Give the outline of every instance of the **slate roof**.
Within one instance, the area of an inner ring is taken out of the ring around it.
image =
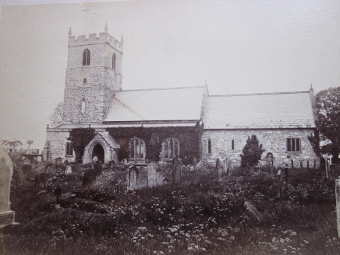
[[[303,128],[315,127],[315,123],[312,103],[309,90],[304,92],[278,93],[248,94],[240,95],[209,96],[205,113],[204,122],[204,129],[217,129],[268,128]]]
[[[183,88],[159,89],[126,90],[116,92],[109,107],[104,123],[119,122],[153,121],[181,121],[194,120],[199,121],[201,117],[201,109],[204,91],[204,87],[181,87]]]

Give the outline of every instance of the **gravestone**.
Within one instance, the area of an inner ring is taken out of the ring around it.
[[[127,172],[127,181],[128,189],[135,190],[133,189],[137,189],[138,177],[138,171],[137,167],[133,165],[134,166],[129,167],[128,171]]]
[[[216,163],[216,176],[218,181],[220,181],[222,176],[222,166],[219,158],[217,158]]]
[[[10,185],[13,173],[13,166],[11,158],[8,155],[5,151],[0,150],[0,228],[3,227],[12,222],[14,222],[15,216],[15,212],[9,209],[11,205],[10,200]]]
[[[155,162],[150,162],[147,167],[148,175],[148,187],[152,187],[156,186],[164,184],[163,183],[163,177],[160,171],[159,170],[159,165]]]
[[[132,190],[139,189],[146,187],[148,187],[148,172],[147,165],[143,164],[137,164],[139,165],[134,165],[130,166],[127,172],[127,177],[126,175],[127,183],[127,187]]]
[[[254,205],[247,201],[246,201],[244,205],[249,212],[253,214],[260,223],[261,223],[265,220],[264,219],[262,215],[257,209]]]
[[[175,184],[179,184],[182,183],[182,163],[181,159],[178,159],[176,163],[173,168],[174,174],[174,182]]]

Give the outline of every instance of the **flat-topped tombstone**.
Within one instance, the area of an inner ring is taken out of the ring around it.
[[[12,212],[10,209],[11,202],[10,204],[10,185],[13,173],[13,166],[11,158],[8,155],[5,151],[0,150],[0,228],[14,221],[15,214],[13,210]]]

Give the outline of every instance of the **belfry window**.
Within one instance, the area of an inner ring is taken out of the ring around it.
[[[112,69],[115,70],[116,68],[115,69],[116,65],[116,54],[114,53],[112,57]]]
[[[90,51],[87,49],[86,48],[83,52],[83,66],[90,65]]]
[[[130,160],[136,162],[134,163],[140,162],[144,162],[145,160],[145,144],[143,140],[135,137],[136,138],[132,138],[129,142],[130,156]]]
[[[232,150],[236,149],[235,148],[234,140],[232,140],[231,143]]]
[[[167,138],[162,144],[162,158],[165,160],[170,160],[180,155],[180,149],[179,142],[177,139],[173,138]]]

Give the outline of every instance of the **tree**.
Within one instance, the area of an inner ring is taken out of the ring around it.
[[[319,92],[315,96],[319,122],[318,125],[318,130],[320,133],[320,137],[322,141],[327,141],[331,143],[324,147],[322,152],[326,152],[325,149],[332,154],[334,159],[337,159],[340,149],[340,86],[335,88],[330,88]]]
[[[22,143],[18,140],[14,139],[12,140],[1,140],[2,144],[6,146],[9,146],[10,150],[11,151],[20,145],[22,145]]]
[[[50,115],[51,127],[56,126],[62,123],[63,119],[63,102],[59,102],[57,106],[55,108],[51,116]]]
[[[241,156],[241,166],[245,167],[248,166],[252,166],[256,165],[261,158],[261,156],[264,151],[263,147],[262,149],[262,144],[259,144],[259,142],[255,134],[250,137],[248,135],[248,138],[240,156]]]

